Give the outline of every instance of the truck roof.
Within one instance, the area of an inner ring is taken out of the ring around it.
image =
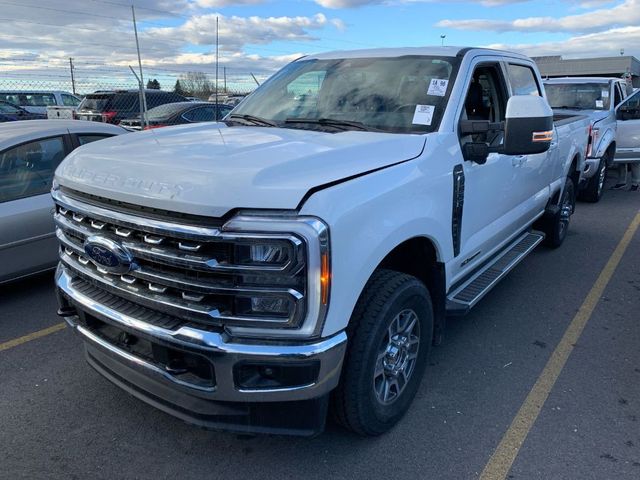
[[[558,83],[608,83],[612,81],[624,81],[624,79],[613,77],[563,77],[559,78],[555,78],[543,79],[544,83],[551,83],[549,84]]]
[[[499,54],[528,60],[527,56],[516,53],[505,51],[483,48],[456,46],[425,46],[419,47],[383,48],[333,51],[318,54],[314,54],[304,57],[306,59],[316,59],[320,60],[329,59],[354,58],[396,57],[412,55],[431,56],[455,57],[462,53],[474,52],[475,53],[486,53],[490,55]]]

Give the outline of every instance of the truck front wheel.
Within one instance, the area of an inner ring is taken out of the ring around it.
[[[607,173],[608,154],[605,154],[600,160],[598,164],[597,170],[593,176],[588,180],[586,185],[582,191],[578,194],[579,199],[585,201],[595,203],[600,200],[604,191],[604,185]]]
[[[349,346],[344,362],[340,384],[333,394],[333,414],[337,421],[345,427],[361,435],[373,436],[381,434],[393,427],[407,411],[416,393],[425,369],[433,335],[433,310],[430,295],[424,284],[413,276],[389,270],[379,269],[372,276],[360,297],[352,316],[348,330]]]

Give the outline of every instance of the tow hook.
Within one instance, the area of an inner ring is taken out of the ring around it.
[[[71,306],[63,306],[65,307],[60,307],[57,311],[57,315],[64,318],[68,317],[75,316],[77,315],[77,311],[75,307]]]

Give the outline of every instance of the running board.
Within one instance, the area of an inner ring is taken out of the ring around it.
[[[544,234],[527,232],[518,238],[510,245],[499,253],[486,265],[478,272],[447,296],[446,309],[449,315],[464,315],[474,306],[501,280],[537,246],[544,238]]]

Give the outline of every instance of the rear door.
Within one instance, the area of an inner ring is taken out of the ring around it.
[[[629,97],[616,107],[617,127],[617,139],[616,150],[614,162],[633,162],[640,161],[640,90]]]
[[[0,282],[15,278],[53,266],[57,260],[57,244],[55,237],[52,213],[53,204],[50,195],[51,185],[55,169],[71,149],[70,137],[63,134],[42,139],[34,140],[11,147],[0,152]]]
[[[558,148],[558,139],[555,138],[549,151],[539,154],[524,155],[515,157],[514,177],[519,189],[513,194],[524,218],[522,220],[524,224],[533,221],[535,216],[539,214],[545,207],[547,202],[549,186],[555,180],[554,171],[561,171],[554,167],[560,162]],[[527,95],[542,96],[542,90],[536,74],[531,65],[514,61],[507,63],[507,69],[509,81],[510,95]]]

